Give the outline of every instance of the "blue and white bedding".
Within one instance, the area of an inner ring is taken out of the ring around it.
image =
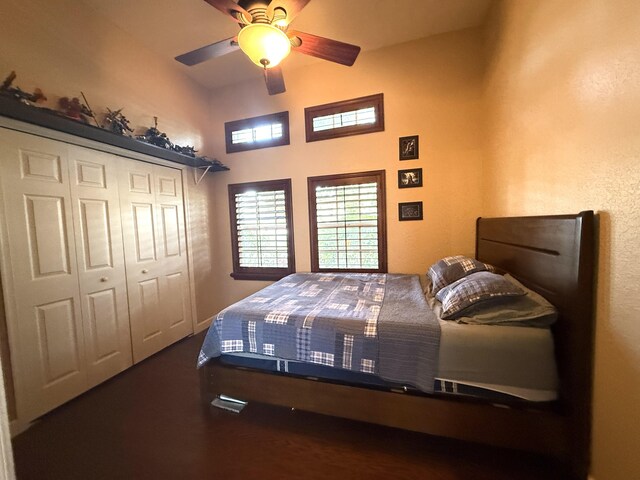
[[[279,281],[223,310],[217,315],[205,338],[198,360],[198,366],[202,366],[210,359],[224,354],[251,353],[373,374],[392,382],[411,385],[427,393],[432,393],[438,366],[440,327],[438,320],[428,305],[417,275],[330,273],[299,273],[290,275]]]

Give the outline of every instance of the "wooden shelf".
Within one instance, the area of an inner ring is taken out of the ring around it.
[[[47,109],[29,106],[7,97],[0,95],[0,115],[32,124],[110,145],[192,167],[207,167],[211,165],[210,172],[230,170],[227,166],[213,164],[204,160],[185,155],[128,137],[116,134],[104,129],[60,116]]]

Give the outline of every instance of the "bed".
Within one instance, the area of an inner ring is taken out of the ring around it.
[[[559,309],[559,319],[552,327],[553,336],[538,328],[537,339],[525,349],[516,348],[512,351],[526,350],[530,358],[521,361],[535,362],[540,350],[555,350],[553,373],[535,381],[536,388],[500,392],[491,381],[449,381],[441,370],[428,370],[433,358],[424,358],[416,378],[395,380],[393,365],[375,373],[384,377],[379,381],[368,381],[374,376],[367,356],[366,338],[362,340],[356,365],[365,365],[367,369],[355,368],[346,375],[330,373],[338,370],[326,365],[314,365],[315,370],[300,369],[300,362],[292,362],[266,358],[261,353],[221,352],[201,360],[201,387],[203,400],[208,404],[221,394],[249,401],[261,402],[396,427],[430,434],[550,455],[565,462],[574,478],[585,479],[588,471],[593,348],[594,214],[589,211],[573,215],[497,218],[479,218],[477,222],[476,258],[506,271],[525,286],[542,295]],[[456,365],[451,344],[464,343],[454,329],[443,324],[438,334],[446,346],[437,353],[442,364],[442,355],[453,357],[445,365],[453,372],[466,369],[465,365]],[[532,329],[499,326],[496,331],[512,328],[522,332]],[[384,327],[392,340],[394,328]],[[416,355],[422,346],[417,345],[410,355]]]

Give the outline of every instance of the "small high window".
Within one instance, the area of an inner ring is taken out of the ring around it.
[[[291,193],[291,179],[228,185],[233,257],[233,272],[231,276],[236,279],[263,280],[277,280],[295,271]]]
[[[287,145],[290,143],[289,132],[289,116],[288,112],[282,112],[250,118],[225,123],[225,130],[226,152],[230,153],[283,145]]]
[[[306,108],[305,115],[306,141],[308,142],[375,132],[384,130],[383,94],[375,95]]]

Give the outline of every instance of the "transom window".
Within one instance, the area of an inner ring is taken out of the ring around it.
[[[258,142],[276,139],[282,137],[282,123],[273,123],[273,124],[240,130],[232,131],[232,144],[236,145],[237,144]]]
[[[229,192],[234,270],[232,277],[238,279],[253,279],[262,280],[279,279],[295,271],[293,240],[293,227],[291,201],[291,179],[280,180],[229,185]]]
[[[384,130],[383,94],[375,95],[306,108],[305,115],[306,140],[308,142],[380,131]]]
[[[311,231],[311,243],[312,271],[387,272],[386,247],[385,188],[385,171],[376,171],[360,173],[315,177],[308,178]]]
[[[289,144],[289,117],[288,112],[281,112],[272,114],[249,118],[225,123],[225,130],[226,152],[230,153]]]
[[[361,125],[366,125],[375,123],[376,119],[376,114],[374,106],[362,109],[341,113],[327,115],[325,116],[313,117],[313,131],[316,132],[350,126]]]

